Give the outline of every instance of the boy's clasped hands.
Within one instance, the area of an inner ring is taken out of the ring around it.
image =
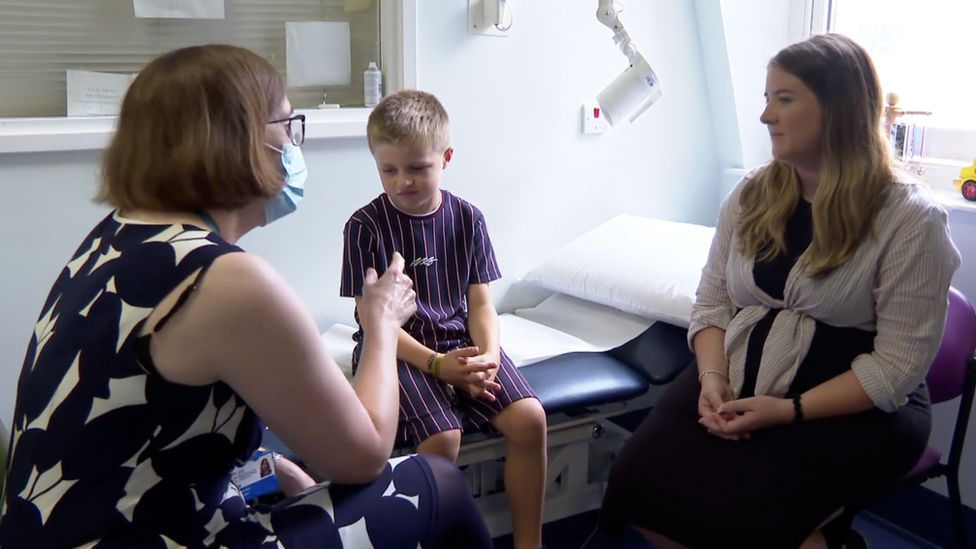
[[[499,365],[499,358],[481,354],[477,345],[455,349],[443,355],[438,374],[438,378],[457,389],[465,390],[474,397],[492,401],[496,400],[493,391],[500,390],[501,386],[493,381]]]

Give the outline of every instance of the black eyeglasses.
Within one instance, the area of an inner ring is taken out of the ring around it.
[[[305,139],[305,128],[306,116],[303,114],[299,114],[288,118],[269,122],[267,124],[273,124],[286,123],[286,130],[290,138],[293,145],[297,146],[301,146]]]

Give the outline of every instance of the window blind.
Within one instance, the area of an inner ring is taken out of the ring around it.
[[[349,23],[351,44],[351,76],[349,85],[288,89],[289,97],[296,108],[314,107],[322,102],[323,93],[328,93],[328,102],[348,106],[361,106],[363,102],[363,72],[369,61],[381,61],[380,0],[225,0],[225,20],[189,19],[135,19],[132,0],[0,0],[0,113],[0,117],[35,117],[64,116],[66,112],[66,70],[134,74],[158,54],[184,46],[208,43],[228,43],[248,48],[267,59],[286,77],[285,23],[304,21],[344,21]]]

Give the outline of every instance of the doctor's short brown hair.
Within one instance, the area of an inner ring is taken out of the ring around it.
[[[246,49],[228,45],[202,45],[174,50],[156,58],[139,73],[125,94],[114,135],[102,158],[102,177],[96,200],[122,210],[191,211],[202,209],[230,209],[240,207],[255,199],[273,197],[285,183],[278,153],[266,146],[266,125],[285,100],[284,83],[275,68],[265,59]]]

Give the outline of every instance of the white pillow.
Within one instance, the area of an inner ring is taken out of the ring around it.
[[[656,321],[642,316],[630,314],[611,307],[559,293],[556,293],[535,307],[517,309],[513,312],[517,316],[573,336],[597,347],[601,352],[620,346],[635,338],[648,329]]]
[[[699,225],[658,220],[627,215],[619,215],[576,239],[524,275],[521,281],[537,284],[547,289],[615,308],[622,311],[686,327],[690,324],[691,309],[703,267],[706,261],[715,229]]]
[[[358,328],[341,324],[335,324],[328,329],[320,338],[331,356],[349,380],[353,378],[352,371],[352,356],[356,343],[352,338]]]

